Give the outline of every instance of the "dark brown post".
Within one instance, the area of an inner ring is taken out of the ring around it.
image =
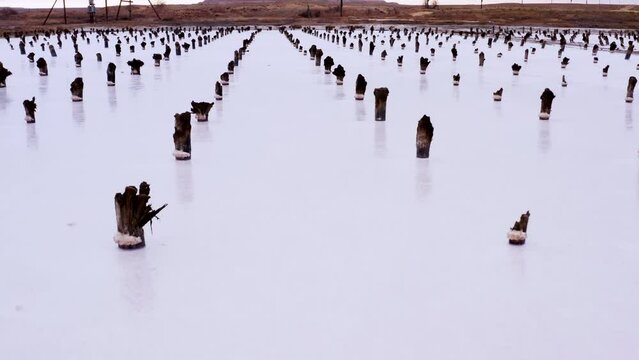
[[[331,74],[332,70],[332,68],[334,65],[334,61],[332,57],[331,56],[327,56],[324,60],[324,66],[325,74]]]
[[[6,80],[8,76],[12,75],[12,72],[5,68],[4,67],[2,63],[0,61],[0,88],[5,88],[6,86]]]
[[[542,94],[540,98],[541,100],[541,107],[539,117],[540,120],[547,120],[551,117],[550,116],[553,100],[555,97],[554,93],[549,89],[547,87]]]
[[[386,121],[386,111],[387,99],[389,94],[389,90],[384,87],[382,88],[378,88],[374,89],[375,103],[375,121]]]
[[[606,65],[603,69],[602,71],[602,75],[603,77],[607,77],[608,75],[608,73],[610,65]]]
[[[507,235],[509,240],[509,244],[514,245],[524,245],[527,237],[527,227],[530,215],[529,211],[525,212],[527,213],[521,215],[519,221],[516,221],[514,225],[510,230]]]
[[[81,67],[81,64],[83,60],[83,57],[81,53],[80,52],[76,52],[74,56],[75,66],[77,67]]]
[[[633,102],[634,90],[637,83],[637,78],[633,76],[630,76],[629,79],[627,88],[627,92],[625,101],[628,103],[632,103]]]
[[[37,106],[35,102],[35,97],[33,97],[32,100],[28,100],[28,99],[23,101],[23,105],[25,112],[25,121],[28,123],[35,123],[35,113]]]
[[[484,66],[485,59],[485,55],[484,52],[480,52],[479,55],[479,66],[482,67]]]
[[[398,67],[402,67],[403,65],[403,56],[398,56],[397,61],[397,63]]]
[[[115,86],[116,66],[114,63],[109,63],[107,67],[107,85],[110,86]]]
[[[195,116],[197,120],[197,121],[202,122],[208,121],[208,119],[209,113],[214,104],[213,102],[209,103],[209,102],[197,102],[191,101],[191,107],[192,105],[191,111]]]
[[[364,99],[367,85],[367,82],[364,77],[360,74],[358,74],[358,76],[356,80],[356,88],[355,93],[356,91],[355,98],[357,100],[362,100]]]
[[[503,90],[503,88],[500,88],[500,89],[493,93],[493,97],[494,101],[499,102],[502,100]]]
[[[455,74],[457,75],[453,75],[453,84],[454,86],[458,86],[460,82],[460,74]]]
[[[222,86],[218,80],[215,85],[215,96],[214,94],[215,100],[219,100],[218,101],[223,99],[223,91]]]
[[[430,147],[432,142],[434,132],[434,128],[432,124],[429,116],[424,115],[419,121],[417,126],[416,143],[416,154],[417,158],[429,158]]]
[[[133,60],[127,62],[127,66],[128,64],[131,68],[131,75],[140,75],[140,69],[144,64],[144,62],[140,60],[134,58]]]
[[[117,232],[114,238],[114,242],[122,249],[135,249],[145,247],[145,242],[144,231],[143,227],[154,219],[167,205],[167,203],[154,211],[149,203],[150,197],[150,186],[145,182],[141,182],[140,187],[139,195],[136,186],[126,186],[124,193],[116,193],[115,198],[115,205]]]
[[[319,66],[321,65],[321,61],[322,59],[323,53],[322,49],[317,49],[315,55],[315,66]]]
[[[562,75],[562,84],[561,82],[562,87],[567,87],[568,84],[566,80],[565,75]]]
[[[345,75],[345,69],[340,65],[339,65],[333,70],[333,74],[336,78],[336,84],[339,85],[343,85],[343,83]]]
[[[159,67],[162,59],[162,54],[156,53],[154,54],[153,55],[154,65],[155,67]]]
[[[561,68],[566,68],[569,63],[570,59],[566,57],[565,56],[562,60],[561,64]]]
[[[421,57],[420,58],[420,74],[425,74],[428,66],[429,66],[430,62],[427,58]]]
[[[175,124],[173,137],[175,150],[174,151],[174,157],[178,160],[190,160],[191,156],[191,116],[190,112],[184,112],[183,114],[174,114]]]
[[[76,102],[80,102],[83,101],[83,89],[84,85],[83,80],[81,77],[77,77],[71,84],[70,89],[72,97],[72,101]]]
[[[519,71],[520,71],[522,67],[519,64],[515,63],[514,63],[511,68],[514,76],[515,76],[519,75]]]
[[[43,58],[39,58],[36,63],[37,68],[38,67],[40,76],[48,76],[48,66],[46,60]]]
[[[228,85],[230,80],[230,77],[228,73],[229,72],[225,72],[220,75],[220,81],[222,85]]]

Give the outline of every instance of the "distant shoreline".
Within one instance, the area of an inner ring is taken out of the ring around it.
[[[485,5],[482,9],[474,5],[446,5],[434,9],[411,5],[400,5],[391,3],[349,4],[344,7],[344,16],[340,18],[338,10],[334,3],[311,2],[308,8],[306,1],[274,2],[248,2],[207,5],[165,5],[157,7],[162,19],[158,20],[150,6],[133,6],[132,19],[115,21],[117,6],[108,7],[109,21],[105,22],[105,8],[98,8],[96,24],[88,23],[88,16],[85,8],[67,8],[67,26],[64,22],[62,9],[54,9],[46,27],[42,24],[50,9],[0,8],[0,31],[32,31],[40,29],[87,27],[163,26],[172,25],[211,25],[215,26],[230,25],[328,25],[397,24],[421,26],[505,26],[570,27],[604,29],[620,29],[639,30],[639,5],[534,4],[497,4]],[[120,18],[128,18],[128,11],[123,7]]]

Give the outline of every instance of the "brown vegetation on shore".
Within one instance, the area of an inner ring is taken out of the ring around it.
[[[310,2],[308,6],[306,1],[248,1],[243,2],[191,5],[163,5],[158,9],[163,20],[158,20],[149,6],[134,6],[131,20],[126,19],[129,12],[122,8],[119,21],[115,22],[116,6],[109,8],[109,22],[105,21],[105,8],[98,8],[96,26],[147,26],[187,24],[228,25],[239,24],[271,25],[346,24],[393,23],[419,25],[449,25],[484,26],[501,25],[603,28],[639,28],[639,6],[564,4],[532,4],[528,5],[512,4],[486,5],[481,10],[479,6],[441,6],[435,9],[427,9],[422,6],[409,6],[390,3],[350,3],[344,6],[344,17],[339,17],[338,2]],[[0,9],[0,31],[43,29],[42,23],[49,9],[5,9]],[[66,9],[70,27],[88,26],[88,16],[84,8]],[[64,27],[62,9],[57,8],[53,11],[47,27]]]

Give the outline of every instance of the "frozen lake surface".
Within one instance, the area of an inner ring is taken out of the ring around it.
[[[82,68],[74,68],[72,43],[67,39],[55,60],[38,48],[26,48],[49,61],[49,77],[39,77],[37,68],[4,41],[0,41],[0,61],[13,73],[0,93],[0,194],[0,358],[13,360],[60,359],[187,359],[306,360],[399,359],[639,359],[639,244],[633,230],[639,216],[638,105],[623,102],[629,75],[638,76],[636,54],[627,62],[621,53],[599,52],[599,63],[593,65],[591,51],[568,46],[569,67],[560,69],[556,46],[516,45],[509,52],[501,39],[489,49],[484,38],[475,46],[486,53],[486,65],[479,69],[471,41],[455,37],[438,49],[433,38],[417,55],[410,41],[405,49],[378,44],[373,56],[346,48],[295,30],[305,49],[315,44],[347,70],[344,87],[296,50],[278,30],[259,33],[211,112],[209,123],[192,122],[193,160],[179,163],[172,157],[173,114],[190,110],[190,101],[213,101],[213,85],[249,33],[234,33],[154,67],[150,55],[164,50],[159,45],[131,55],[125,43],[122,57],[114,57],[115,36],[108,49],[95,42],[78,42],[85,59]],[[147,235],[146,249],[123,252],[112,242],[115,226],[113,194],[144,180],[150,182],[153,205],[169,204]],[[415,159],[415,127],[424,113],[431,117],[435,130],[430,159]],[[505,233],[526,209],[531,211],[527,245],[509,247]],[[375,122],[373,89],[389,87],[387,122]],[[550,121],[538,121],[541,92],[548,86],[556,94]],[[84,102],[72,103],[68,86],[77,75],[85,79]],[[38,107],[36,124],[25,124],[22,101],[35,95]],[[365,101],[354,101],[354,84],[359,72],[369,81]],[[425,76],[419,75],[419,55],[428,56],[430,46],[438,50]],[[118,65],[116,87],[106,87],[106,65],[111,61]],[[145,61],[141,76],[131,76],[126,62],[134,57]],[[523,63],[524,48],[535,46],[538,52]],[[503,102],[493,102],[491,93],[503,86]],[[450,49],[458,41],[459,59],[452,63]],[[513,61],[523,66],[519,77],[510,74]],[[452,74],[461,73],[461,86],[452,87]],[[610,76],[603,78],[600,69],[610,63]],[[397,68],[395,58],[403,53],[405,66]],[[569,87],[561,88],[561,75],[566,75]],[[95,61],[95,52],[103,52],[104,62]],[[385,62],[378,56],[384,48],[389,54]]]

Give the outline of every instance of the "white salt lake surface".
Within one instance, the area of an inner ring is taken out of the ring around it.
[[[76,70],[70,39],[54,60],[38,49],[29,49],[49,61],[49,77],[38,77],[37,68],[4,41],[0,41],[0,61],[13,73],[0,93],[0,192],[0,359],[536,359],[630,359],[639,357],[639,281],[639,249],[633,229],[639,216],[638,105],[623,102],[629,75],[638,76],[636,55],[626,62],[622,53],[599,52],[600,63],[593,65],[591,51],[568,47],[569,67],[561,70],[555,45],[540,49],[525,64],[518,40],[510,53],[500,39],[490,50],[483,39],[476,46],[486,53],[486,65],[480,70],[470,40],[460,40],[458,62],[451,62],[450,41],[438,50],[425,76],[421,76],[412,40],[405,50],[378,45],[374,56],[351,50],[294,30],[305,49],[314,43],[346,68],[345,86],[340,87],[276,31],[262,31],[255,40],[205,123],[192,122],[193,159],[178,163],[172,156],[173,114],[190,110],[190,101],[213,101],[213,85],[249,33],[235,33],[155,67],[150,56],[164,47],[130,53],[125,43],[120,58],[100,44],[79,42],[86,61]],[[135,251],[120,251],[112,240],[116,229],[112,195],[144,180],[150,182],[153,205],[170,204],[147,232],[147,248]],[[415,159],[415,127],[423,114],[431,116],[435,131],[430,159]],[[531,210],[527,244],[521,248],[507,245],[506,232],[525,210]],[[389,87],[387,122],[374,122],[374,87]],[[538,121],[540,94],[546,86],[556,93],[550,121]],[[78,75],[85,79],[85,102],[72,104],[68,85]],[[38,107],[36,124],[25,124],[22,101],[35,95]],[[356,74],[362,73],[369,82],[365,102],[353,100]],[[125,62],[136,56],[146,62],[140,77],[131,76]],[[105,70],[110,60],[118,66],[116,87],[107,88]],[[492,92],[503,86],[503,102],[492,102]],[[519,77],[511,76],[512,62],[524,65]],[[452,74],[461,73],[461,86],[452,87]],[[394,58],[404,53],[404,67],[398,68]],[[600,76],[604,65],[611,64],[608,78]],[[104,63],[94,61],[97,51],[104,53]],[[435,41],[420,47],[424,57]],[[389,52],[386,62],[379,59],[383,48]],[[566,75],[568,88],[561,88],[561,74]]]

